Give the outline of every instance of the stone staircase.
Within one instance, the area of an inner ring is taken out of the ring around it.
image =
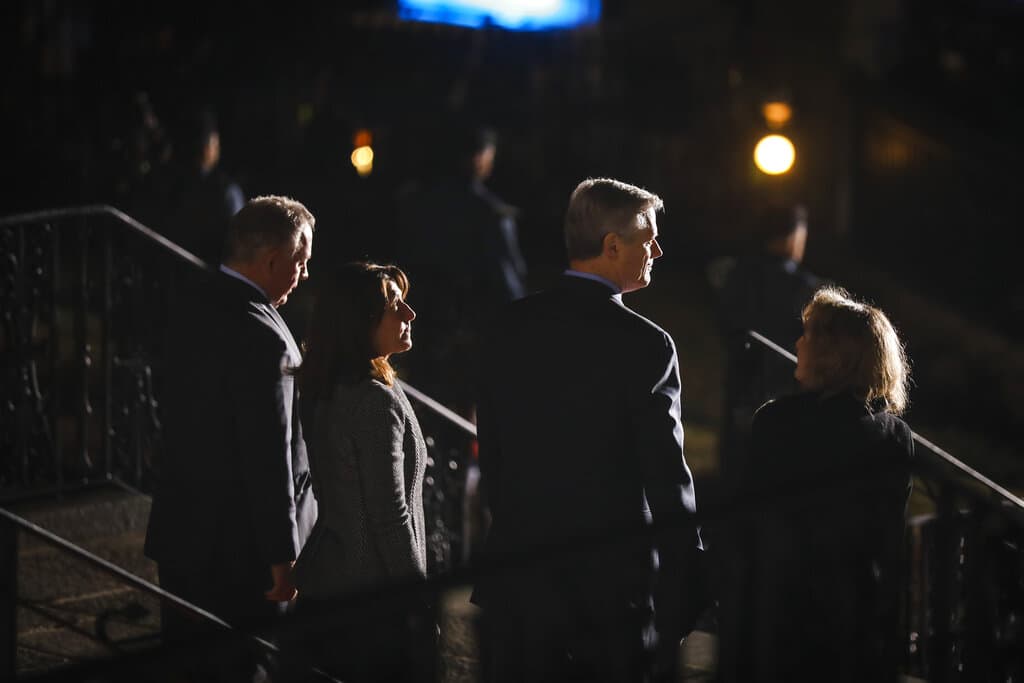
[[[159,644],[160,605],[157,599],[28,532],[19,532],[17,674],[19,679],[43,677],[61,679],[62,670],[71,676],[76,666],[154,647]],[[142,578],[156,583],[156,566],[141,554],[150,499],[110,488],[69,495],[63,499],[7,506],[11,511]],[[474,623],[478,609],[469,603],[469,587],[448,592],[442,601],[439,681],[443,683],[469,683],[479,680],[479,659]],[[712,681],[714,658],[714,636],[700,631],[692,636],[681,651],[684,681]]]
[[[67,667],[154,645],[159,637],[159,601],[89,563],[29,533],[20,530],[18,540],[17,674],[19,678],[54,672]],[[10,505],[7,509],[144,579],[156,582],[156,565],[143,556],[142,547],[149,508],[149,498],[110,487],[69,495],[63,499]]]

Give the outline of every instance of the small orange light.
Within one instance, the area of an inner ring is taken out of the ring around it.
[[[765,119],[769,127],[776,129],[780,128],[786,124],[792,117],[792,108],[787,103],[780,101],[772,101],[764,104],[762,110]]]
[[[353,143],[355,147],[368,147],[372,145],[372,135],[370,131],[366,129],[358,129],[354,136]]]

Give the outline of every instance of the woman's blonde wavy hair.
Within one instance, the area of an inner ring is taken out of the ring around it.
[[[818,289],[802,312],[805,334],[805,347],[810,356],[806,367],[809,376],[805,382],[810,388],[830,393],[850,391],[871,407],[883,402],[885,410],[898,415],[903,413],[909,404],[910,367],[904,347],[893,325],[881,310],[871,305],[854,300],[846,290],[832,285]]]

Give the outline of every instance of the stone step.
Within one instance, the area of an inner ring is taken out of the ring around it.
[[[126,588],[97,594],[77,596],[47,604],[40,604],[19,608],[18,659],[18,676],[42,673],[82,662],[108,658],[158,644],[160,631],[159,605],[156,599],[133,589]]]
[[[18,531],[18,558],[17,669],[20,677],[57,671],[78,663],[115,656],[119,651],[129,651],[158,643],[160,606],[159,600],[68,551],[25,531]],[[142,551],[150,503],[148,497],[111,488],[76,493],[57,499],[32,501],[7,506],[12,512],[135,575],[156,583],[156,564],[144,557]]]
[[[48,602],[62,598],[98,593],[128,585],[123,580],[64,550],[50,545],[35,545],[20,551],[18,557],[18,591],[21,598],[39,602]],[[144,535],[141,531],[117,536],[95,538],[82,543],[81,547],[143,579],[153,582],[157,580],[156,565],[142,554]],[[23,532],[19,536],[19,547],[24,548],[22,541],[28,534]]]
[[[105,488],[88,490],[65,495],[61,498],[23,502],[5,506],[8,510],[73,543],[85,546],[97,539],[121,536],[125,534],[144,534],[148,518],[151,501],[148,496],[128,492],[110,486]],[[34,535],[25,533],[19,540],[19,550],[28,550],[51,545]]]

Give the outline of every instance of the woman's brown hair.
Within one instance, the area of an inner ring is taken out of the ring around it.
[[[329,398],[337,383],[354,384],[368,378],[374,378],[390,386],[394,383],[396,373],[386,358],[377,356],[372,340],[386,307],[393,303],[393,292],[388,282],[395,282],[404,298],[409,290],[408,277],[396,266],[354,261],[343,265],[327,276],[320,284],[315,297],[308,338],[304,350],[304,359],[298,371],[300,387],[307,406],[316,401]]]
[[[809,359],[810,384],[816,389],[831,393],[849,390],[869,405],[883,402],[886,410],[900,415],[909,404],[909,363],[903,346],[892,324],[879,308],[854,300],[843,288],[828,286],[818,290],[802,313]]]

